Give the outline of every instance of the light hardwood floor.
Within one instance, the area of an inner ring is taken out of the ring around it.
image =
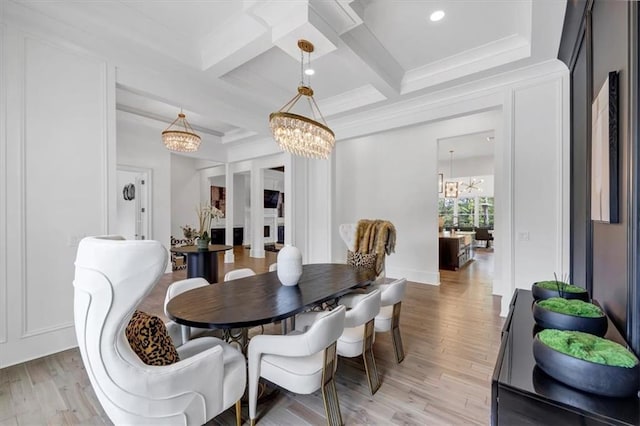
[[[343,418],[346,424],[376,424],[431,425],[488,424],[490,415],[490,379],[499,346],[500,331],[503,320],[499,317],[500,299],[491,295],[492,253],[478,249],[475,261],[459,272],[441,271],[441,286],[434,286],[409,283],[401,314],[401,328],[406,356],[402,364],[396,365],[389,333],[377,334],[374,351],[383,385],[374,396],[369,395],[362,359],[340,359],[338,364],[337,387]],[[0,370],[0,425],[84,424],[89,425],[111,424],[97,400],[87,377],[77,348]],[[258,406],[259,425],[325,424],[322,396],[317,392],[310,395],[296,395],[282,390],[275,398]],[[265,259],[248,258],[248,249],[236,248],[236,264],[220,264],[220,281],[225,272],[233,268],[250,267],[259,273],[267,270],[269,264],[275,262],[276,254],[268,251]],[[164,317],[162,306],[166,287],[173,281],[184,278],[185,271],[166,275],[139,308]],[[228,410],[211,421],[212,425],[234,423],[234,411]],[[267,327],[266,332],[278,332],[279,326]],[[247,425],[247,408],[243,405],[243,416]]]

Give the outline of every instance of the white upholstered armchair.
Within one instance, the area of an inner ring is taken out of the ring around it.
[[[177,348],[181,360],[166,366],[154,366],[143,363],[130,346],[125,334],[125,329],[137,305],[159,280],[167,265],[167,250],[157,241],[125,241],[118,237],[89,237],[82,240],[77,251],[74,285],[74,312],[76,332],[81,355],[93,388],[105,411],[114,424],[148,424],[201,425],[236,403],[236,414],[239,415],[239,401],[244,391],[246,378],[245,361],[241,353],[218,339],[207,337],[192,340]],[[179,329],[168,330],[173,337],[179,336]]]
[[[249,413],[251,424],[255,424],[258,386],[259,377],[262,377],[290,391],[301,394],[310,394],[321,388],[328,424],[333,425],[343,425],[334,379],[336,364],[336,341],[343,331],[344,325],[345,309],[342,305],[332,311],[323,312],[316,316],[310,325],[302,321],[297,321],[297,329],[286,335],[266,335],[253,337],[249,344],[248,354],[249,372]]]

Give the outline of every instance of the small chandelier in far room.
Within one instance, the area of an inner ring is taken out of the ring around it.
[[[328,159],[335,143],[335,133],[329,128],[313,97],[314,93],[310,86],[310,77],[313,73],[310,67],[310,55],[315,46],[310,42],[305,40],[298,40],[298,46],[301,51],[301,78],[297,94],[276,112],[269,114],[269,124],[274,138],[282,150],[301,156],[320,159]],[[312,118],[289,112],[302,96],[306,96],[311,112]],[[307,71],[304,70],[304,52],[308,53]],[[306,74],[308,77],[307,82],[303,81]],[[322,123],[317,120],[322,119]]]
[[[445,181],[444,194],[445,198],[458,198],[458,181]],[[453,150],[450,150],[450,171],[449,178],[452,179],[453,177],[452,168],[453,170]]]
[[[167,149],[178,152],[194,152],[198,150],[201,140],[200,136],[196,134],[190,124],[187,122],[185,114],[181,111],[178,116],[162,133],[162,140]]]

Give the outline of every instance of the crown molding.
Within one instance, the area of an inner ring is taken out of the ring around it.
[[[332,119],[329,125],[335,133],[337,140],[343,140],[411,125],[469,113],[484,111],[501,107],[504,100],[504,90],[508,88],[537,81],[555,78],[566,75],[569,71],[562,62],[555,59],[516,70],[496,75],[439,91],[426,94],[373,109]]]
[[[367,84],[357,88],[334,96],[318,100],[318,106],[325,117],[373,104],[388,99],[384,95],[371,84]]]
[[[527,39],[516,34],[458,54],[430,64],[406,72],[402,79],[401,90],[402,94],[408,93],[485,70],[526,58],[531,57],[531,45]]]

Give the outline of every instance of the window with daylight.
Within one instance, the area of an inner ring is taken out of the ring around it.
[[[439,198],[439,216],[444,218],[444,229],[457,228],[467,228],[480,227],[493,229],[494,225],[494,197],[479,197],[444,198]]]
[[[454,204],[457,199],[449,198],[439,198],[439,216],[444,217],[444,227],[449,228],[454,226]]]
[[[458,206],[458,227],[471,228],[474,226],[474,214],[475,198],[457,198]]]
[[[494,228],[494,197],[479,197],[479,226],[483,227]]]

